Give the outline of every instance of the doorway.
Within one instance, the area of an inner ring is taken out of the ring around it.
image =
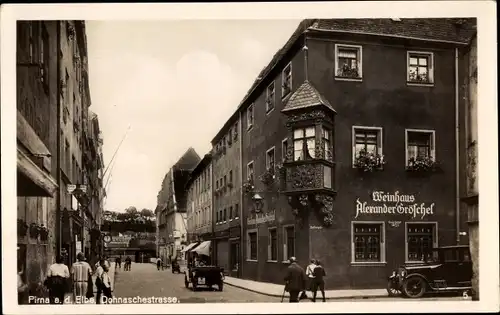
[[[229,272],[232,277],[240,277],[239,271],[240,269],[240,244],[237,242],[232,242],[230,246],[230,268]]]

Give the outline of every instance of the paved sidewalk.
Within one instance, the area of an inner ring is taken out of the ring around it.
[[[280,285],[272,283],[259,282],[255,281],[230,277],[226,276],[224,282],[225,284],[247,290],[253,292],[275,297],[283,297],[284,285]],[[330,300],[337,299],[344,299],[348,298],[357,299],[364,299],[373,298],[388,297],[387,289],[365,289],[363,290],[329,290],[325,291],[326,299]],[[321,300],[321,292],[318,292],[317,296],[317,300]],[[289,296],[288,292],[285,292],[284,298],[288,298]],[[308,298],[311,294],[308,290]]]

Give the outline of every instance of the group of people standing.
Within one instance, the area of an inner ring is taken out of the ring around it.
[[[77,304],[84,303],[94,297],[94,290],[92,275],[96,274],[96,279],[95,283],[97,288],[96,304],[107,301],[101,297],[111,298],[112,295],[111,282],[108,272],[110,267],[109,261],[104,258],[99,259],[95,266],[95,272],[87,261],[82,252],[77,255],[77,261],[72,265],[71,270],[65,265],[61,256],[56,257],[55,263],[50,266],[47,273],[47,277],[44,284],[49,289],[49,300],[51,304],[63,304],[65,299],[65,294],[70,287],[73,294],[73,302]]]
[[[325,286],[324,279],[326,273],[320,261],[316,259],[311,260],[305,271],[297,262],[295,257],[289,258],[290,264],[287,270],[285,278],[285,291],[288,291],[290,296],[289,302],[293,303],[303,299],[307,298],[306,291],[312,291],[312,301],[315,303],[318,289],[320,290],[322,294],[323,302],[326,302],[324,286]]]

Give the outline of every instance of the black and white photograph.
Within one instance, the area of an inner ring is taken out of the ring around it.
[[[2,254],[4,301],[9,302],[7,313],[168,313],[379,312],[438,311],[498,310],[499,294],[497,139],[495,19],[496,4],[486,1],[375,2],[368,4],[353,2],[296,3],[158,4],[126,4],[2,5]],[[13,291],[14,280],[17,284],[17,303]],[[409,17],[410,7],[418,14]]]

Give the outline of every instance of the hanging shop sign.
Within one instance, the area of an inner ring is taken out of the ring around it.
[[[359,197],[356,201],[356,214],[355,218],[363,214],[388,215],[404,215],[422,219],[427,216],[434,215],[435,203],[418,202],[414,195],[408,195],[402,194],[398,191],[391,193],[380,191],[374,191],[372,194],[372,198],[371,202],[364,202],[359,200]]]
[[[260,213],[255,215],[255,217],[247,219],[247,225],[261,224],[262,223],[274,221],[276,219],[275,215],[275,211],[272,211],[268,213]]]

